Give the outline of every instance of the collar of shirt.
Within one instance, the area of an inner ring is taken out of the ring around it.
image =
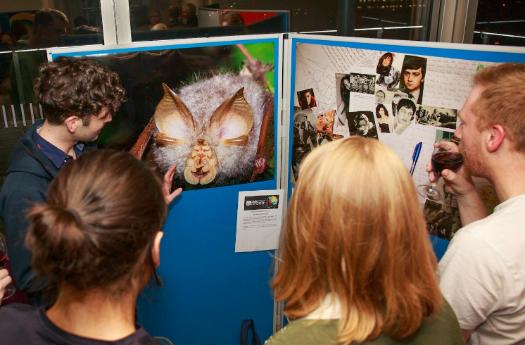
[[[39,135],[36,130],[33,135],[33,140],[36,148],[40,150],[44,156],[46,156],[53,164],[58,170],[67,163],[74,159],[73,157],[67,154],[49,142]],[[76,143],[73,148],[77,157],[81,155],[84,148],[84,144],[80,143]]]

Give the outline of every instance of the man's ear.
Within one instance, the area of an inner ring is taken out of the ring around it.
[[[77,128],[79,125],[79,121],[81,121],[81,120],[78,116],[74,115],[71,115],[64,120],[64,123],[69,133],[73,134],[76,132]]]
[[[162,231],[158,231],[155,236],[152,247],[152,251],[151,253],[153,261],[155,268],[156,268],[161,265],[160,264],[160,246],[161,240],[163,236],[163,232]]]
[[[502,125],[496,124],[492,124],[487,130],[487,134],[486,147],[488,151],[488,152],[492,153],[498,150],[501,146],[506,136],[505,130]]]

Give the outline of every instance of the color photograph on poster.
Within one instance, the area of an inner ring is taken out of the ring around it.
[[[173,186],[194,189],[231,185],[274,179],[274,107],[275,79],[274,72],[277,43],[263,42],[227,45],[181,48],[132,52],[93,57],[119,74],[127,95],[127,101],[101,135],[99,146],[128,150],[138,157],[155,165],[163,175],[174,163],[176,167]]]
[[[298,92],[297,94],[299,101],[300,106],[302,110],[317,107],[317,104],[314,92],[312,88],[304,90]]]

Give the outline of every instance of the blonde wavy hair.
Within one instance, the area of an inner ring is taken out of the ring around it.
[[[431,247],[423,217],[411,177],[400,159],[386,146],[373,139],[354,137],[329,143],[315,149],[305,159],[300,169],[299,178],[293,193],[281,241],[280,254],[281,263],[272,283],[277,301],[286,301],[285,313],[292,319],[304,317],[317,308],[329,293],[337,295],[342,306],[342,315],[339,321],[338,342],[345,344],[373,339],[383,333],[395,339],[403,339],[416,331],[425,318],[441,310],[442,300],[435,273],[437,263]]]

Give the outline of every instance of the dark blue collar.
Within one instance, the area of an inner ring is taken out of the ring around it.
[[[60,149],[49,142],[39,135],[36,130],[33,134],[33,141],[37,149],[41,151],[41,153],[49,159],[58,170],[67,163],[74,159],[73,157],[67,154]],[[81,155],[84,149],[85,144],[81,143],[76,143],[73,148],[77,157]]]

